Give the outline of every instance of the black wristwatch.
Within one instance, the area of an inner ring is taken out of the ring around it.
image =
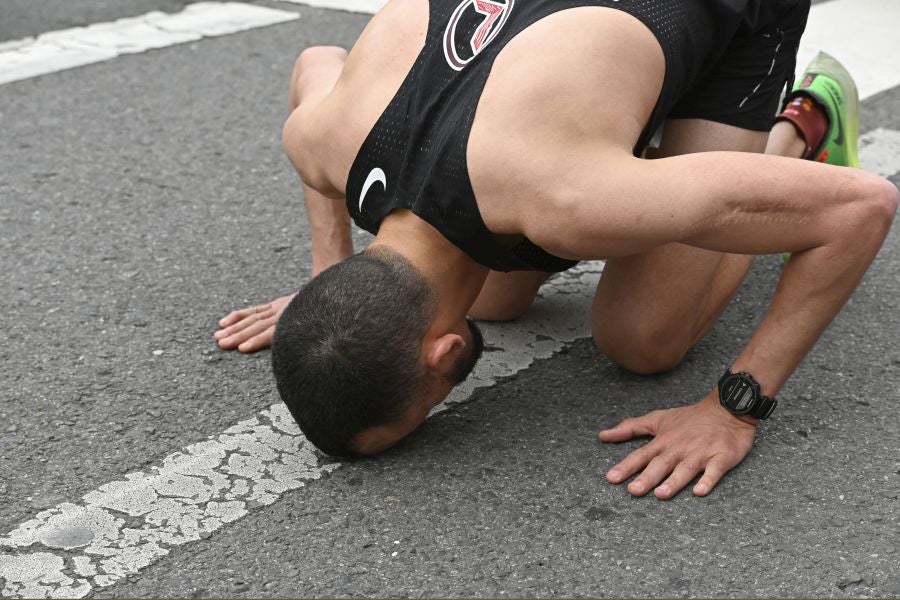
[[[719,399],[722,406],[734,415],[748,415],[760,419],[767,419],[772,413],[777,405],[776,399],[762,395],[757,381],[747,372],[732,373],[729,368],[725,372],[718,382]]]

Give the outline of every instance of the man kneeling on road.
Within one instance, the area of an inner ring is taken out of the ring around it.
[[[886,180],[857,169],[858,103],[852,81],[835,60],[821,54],[798,84],[774,129],[771,124],[785,83],[792,80],[796,51],[809,9],[807,0],[391,0],[370,22],[349,55],[339,48],[311,48],[299,57],[292,82],[284,145],[304,184],[313,237],[313,279],[297,295],[230,314],[215,335],[222,347],[253,351],[273,343],[273,364],[279,392],[310,442],[332,455],[379,453],[413,431],[472,369],[482,348],[477,328],[466,318],[510,320],[525,312],[548,273],[569,268],[579,260],[608,259],[591,309],[597,346],[618,364],[640,374],[669,370],[710,330],[758,254],[792,252],[767,314],[747,344],[700,402],[628,419],[599,435],[607,443],[648,435],[655,438],[609,470],[611,483],[629,482],[629,493],[670,498],[701,474],[693,493],[705,496],[751,449],[758,423],[775,409],[775,396],[853,291],[883,243],[898,207],[898,190]],[[367,249],[353,257],[348,218],[377,236]],[[658,131],[663,131],[661,146],[646,150]]]

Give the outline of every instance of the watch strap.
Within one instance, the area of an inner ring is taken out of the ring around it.
[[[758,419],[763,420],[767,419],[773,412],[778,404],[775,398],[763,395],[759,393],[754,404],[747,413],[743,413]],[[720,380],[720,383],[726,379],[735,375],[728,367]],[[742,372],[738,375],[747,375],[758,389],[758,384],[755,379],[748,373]]]
[[[760,394],[758,398],[759,401],[748,414],[761,420],[767,419],[773,412],[777,405],[777,400],[774,398],[766,396]]]

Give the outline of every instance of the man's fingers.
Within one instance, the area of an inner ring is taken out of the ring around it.
[[[275,311],[271,308],[263,312],[251,313],[241,320],[234,324],[226,328],[220,330],[214,333],[214,338],[221,341],[225,339],[233,336],[254,325],[259,322],[267,320],[275,315]]]
[[[667,476],[671,473],[676,463],[674,459],[666,455],[660,454],[652,459],[640,475],[631,482],[628,486],[628,492],[635,496],[643,496],[653,488]]]
[[[268,318],[247,323],[245,327],[227,337],[218,340],[219,346],[223,349],[232,349],[240,345],[266,330],[270,327],[274,327],[276,320],[274,315]],[[247,320],[241,322],[244,324]]]
[[[287,305],[296,294],[292,294],[277,299],[269,303],[245,308],[240,310],[234,311],[219,321],[220,328],[213,336],[223,350],[237,349],[242,352],[253,352],[271,346],[275,328],[278,318]]]
[[[603,442],[617,442],[626,441],[636,437],[654,435],[656,430],[656,419],[653,412],[637,418],[629,418],[624,420],[614,427],[610,429],[604,430],[599,433],[599,439]]]
[[[255,311],[255,307],[249,307],[239,310],[233,311],[219,321],[219,327],[226,327],[239,321]]]
[[[631,453],[623,460],[612,468],[607,474],[607,480],[614,484],[618,484],[627,479],[632,475],[643,468],[656,456],[657,452],[652,441],[646,445]]]
[[[701,470],[697,463],[689,460],[682,460],[675,468],[671,475],[660,485],[654,491],[655,496],[660,499],[668,499],[672,497],[682,490]]]
[[[242,352],[254,352],[271,346],[272,341],[275,329],[275,323],[266,328],[265,330],[239,345],[238,350]]]
[[[257,313],[264,312],[271,308],[271,304],[260,305],[246,308],[232,312],[219,321],[219,326],[224,328],[236,323],[252,314]]]
[[[718,457],[713,457],[707,464],[704,470],[704,474],[695,486],[693,490],[695,495],[700,496],[704,496],[710,493],[724,475],[731,469],[733,465],[728,465]]]

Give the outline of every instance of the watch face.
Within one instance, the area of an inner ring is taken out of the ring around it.
[[[720,389],[720,402],[733,413],[742,414],[749,412],[752,408],[758,394],[758,391],[751,380],[738,374],[736,374],[726,379]]]

